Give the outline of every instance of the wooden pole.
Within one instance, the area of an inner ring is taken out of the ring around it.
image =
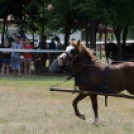
[[[110,93],[106,92],[90,91],[86,91],[82,90],[84,91],[80,90],[75,90],[67,88],[60,88],[54,87],[50,87],[49,90],[52,91],[66,92],[71,93],[80,93],[90,95],[95,95],[108,96],[117,97],[129,99],[134,99],[134,96],[133,96],[122,94],[111,93],[109,92]]]
[[[100,43],[100,60],[102,56],[102,45]]]

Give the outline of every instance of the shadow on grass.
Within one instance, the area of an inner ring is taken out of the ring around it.
[[[15,80],[19,81],[24,80],[33,80],[37,81],[42,80],[50,80],[48,81],[53,80],[61,80],[66,79],[69,75],[70,77],[70,74],[58,73],[45,73],[41,75],[37,75],[33,74],[30,76],[25,76],[23,73],[21,77],[14,77],[13,73],[11,73],[9,77],[4,76],[6,77],[1,77],[0,75],[2,81],[3,80]]]

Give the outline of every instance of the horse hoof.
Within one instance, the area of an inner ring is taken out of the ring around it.
[[[92,124],[95,125],[99,125],[99,119],[94,119],[96,120],[92,121]]]
[[[81,119],[86,120],[86,119],[85,115],[81,115]]]

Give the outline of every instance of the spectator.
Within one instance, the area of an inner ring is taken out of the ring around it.
[[[54,41],[54,37],[48,45],[48,48],[51,50],[56,50],[57,49],[56,44]],[[56,53],[49,53],[49,68],[50,66],[53,62],[54,58],[56,57]]]
[[[29,53],[24,53],[24,69],[25,75],[29,75],[30,77],[31,73],[31,65],[32,57],[32,53],[28,52]],[[25,49],[33,49],[33,45],[31,43],[30,45],[30,40],[27,38],[25,41],[25,45],[22,47]]]
[[[18,52],[13,52],[11,55],[12,68],[14,71],[14,76],[17,77],[17,72],[18,70],[18,75],[20,78],[21,74],[21,67],[20,69],[21,65],[20,53]],[[15,41],[12,45],[12,48],[15,49],[22,49],[23,48],[23,44],[19,42],[21,41],[20,40],[18,36],[17,38],[16,36]]]
[[[60,39],[57,35],[55,38],[55,39],[57,43],[57,49],[59,50],[63,49],[63,45],[61,44]]]
[[[17,33],[15,31],[13,36],[14,42],[16,37],[17,37]]]
[[[8,78],[9,74],[10,63],[11,53],[9,52],[2,52],[2,61],[1,74],[2,78],[3,77],[5,72],[6,72],[6,75]],[[2,45],[2,48],[11,48],[11,45],[9,44],[9,40],[7,39],[4,40],[4,45]]]
[[[19,32],[19,35],[18,35],[21,40],[24,41],[25,41],[25,40],[27,37],[24,30],[22,28]]]
[[[47,57],[48,59],[47,53],[40,53],[39,56],[41,60],[40,61],[41,63],[39,64],[43,67],[42,68],[46,67]],[[46,41],[47,37],[46,39],[46,36],[43,36],[40,41],[39,44],[38,48],[40,49],[44,49],[44,50],[48,48]]]

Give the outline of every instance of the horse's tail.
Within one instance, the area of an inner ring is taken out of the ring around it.
[[[109,96],[105,95],[105,106],[108,106],[107,101],[108,97]]]

